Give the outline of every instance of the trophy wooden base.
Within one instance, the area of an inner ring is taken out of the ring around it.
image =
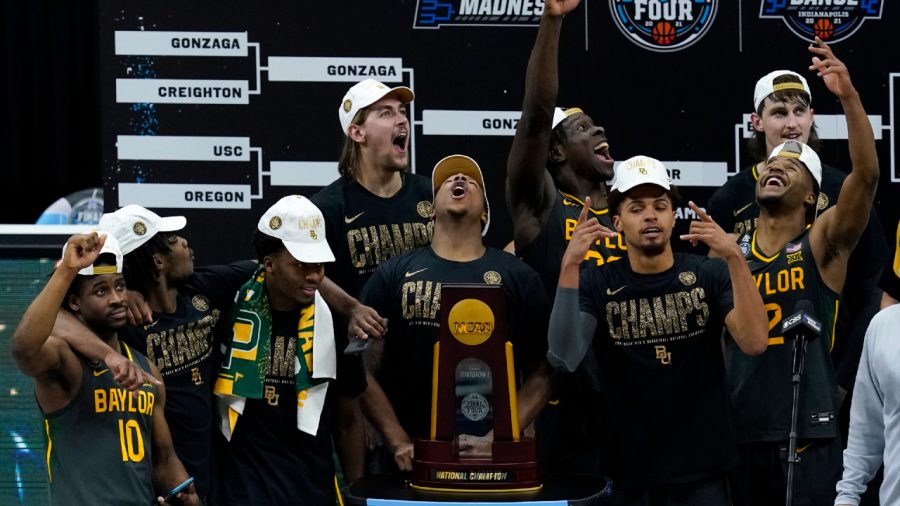
[[[538,479],[538,465],[536,457],[536,447],[534,439],[523,437],[520,441],[510,442],[492,442],[492,457],[484,458],[459,458],[455,441],[445,441],[416,439],[414,443],[413,476],[411,486],[421,490],[464,493],[469,492],[500,492],[504,493],[529,492],[540,490],[541,484]]]

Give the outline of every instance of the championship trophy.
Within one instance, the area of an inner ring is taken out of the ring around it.
[[[429,439],[416,438],[414,442],[413,476],[411,486],[421,490],[455,492],[529,492],[541,489],[538,474],[535,439],[521,435],[518,421],[513,346],[506,338],[506,307],[500,285],[474,284],[443,284],[441,288],[440,317],[440,336],[433,353],[432,400]],[[492,430],[491,456],[470,458],[459,456],[459,435],[483,436]]]

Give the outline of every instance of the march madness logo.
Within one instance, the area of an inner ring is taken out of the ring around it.
[[[417,0],[416,15],[414,21],[413,28],[428,28],[435,29],[445,25],[466,26],[538,26],[544,7],[544,0]]]
[[[610,10],[618,28],[632,42],[646,49],[661,52],[679,51],[699,41],[705,34],[714,21],[719,0],[610,0]]]
[[[763,0],[761,4],[760,18],[781,18],[795,34],[806,41],[813,42],[816,35],[826,42],[837,42],[847,38],[857,31],[866,19],[881,19],[882,0]]]

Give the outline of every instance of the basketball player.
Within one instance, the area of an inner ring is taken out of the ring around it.
[[[763,303],[737,244],[691,201],[690,206],[700,218],[681,239],[704,242],[724,260],[673,252],[670,240],[679,198],[661,161],[638,155],[619,165],[609,198],[615,228],[624,235],[629,246],[625,260],[590,269],[579,269],[585,250],[603,232],[597,220],[589,216],[588,200],[580,215],[579,223],[564,255],[550,326],[549,361],[556,367],[573,372],[586,354],[596,355],[601,375],[598,397],[604,417],[597,431],[601,433],[605,471],[615,484],[611,504],[618,506],[674,505],[729,506],[726,471],[736,463],[735,441],[729,417],[721,336],[723,325],[734,335],[736,344],[749,355],[759,354],[766,348],[766,321]]]
[[[50,334],[59,308],[70,311],[111,348],[118,350],[159,380],[159,372],[141,353],[120,341],[117,333],[126,323],[124,300],[126,291],[122,268],[122,253],[115,238],[92,233],[72,236],[64,247],[63,257],[47,284],[26,311],[12,337],[11,346],[18,369],[35,379],[35,397],[44,416],[48,442],[48,467],[51,505],[108,504],[144,506],[154,501],[163,502],[154,492],[155,487],[162,495],[189,477],[174,450],[164,415],[166,394],[163,384],[145,383],[135,391],[129,392],[117,386],[108,368],[77,353],[64,341]],[[197,505],[201,503],[192,486],[178,496],[187,504]]]
[[[836,203],[814,220],[822,174],[820,159],[808,145],[791,139],[776,147],[760,170],[755,190],[760,213],[756,230],[744,234],[738,239],[768,310],[769,328],[769,349],[759,357],[748,356],[726,339],[729,355],[729,383],[742,464],[731,479],[735,505],[779,504],[785,499],[786,483],[785,453],[788,444],[792,409],[792,342],[781,335],[781,324],[802,299],[812,304],[814,316],[823,323],[821,338],[810,342],[806,350],[804,370],[801,376],[797,433],[802,459],[795,465],[794,504],[829,504],[834,498],[834,487],[841,473],[841,442],[836,419],[841,401],[830,352],[834,342],[833,331],[839,297],[847,276],[849,258],[868,221],[878,181],[879,171],[872,128],[845,65],[835,57],[828,45],[817,38],[810,69],[816,71],[830,91],[840,100],[847,120],[849,150],[853,169],[843,184]]]
[[[394,452],[394,462],[400,471],[412,470],[412,438],[428,436],[430,417],[433,347],[439,336],[438,312],[441,302],[441,284],[446,283],[484,283],[501,285],[506,303],[508,338],[513,343],[518,381],[519,427],[527,427],[547,400],[549,389],[548,368],[545,364],[546,330],[549,308],[544,289],[536,272],[509,253],[483,245],[483,234],[489,226],[490,212],[481,171],[475,160],[463,155],[452,155],[440,160],[433,170],[434,212],[434,239],[432,244],[390,259],[379,268],[364,287],[360,300],[387,317],[391,323],[383,339],[372,344],[366,358],[369,385],[362,400],[366,414],[383,435]],[[474,438],[462,438],[460,449],[467,455],[483,453],[490,441],[490,434],[473,434]]]
[[[167,388],[166,418],[177,454],[190,475],[195,478],[194,485],[203,505],[210,502],[213,483],[212,431],[213,419],[212,391],[219,343],[214,334],[217,323],[230,310],[236,291],[257,267],[256,262],[246,261],[194,269],[193,252],[187,240],[178,233],[187,225],[184,216],[162,217],[140,205],[128,205],[100,217],[98,228],[117,238],[124,254],[124,274],[131,294],[138,293],[152,311],[149,319],[133,312],[131,319],[138,319],[139,325],[126,325],[119,333],[122,341],[144,354],[158,368]],[[94,337],[86,327],[76,320],[61,315],[54,331],[89,358],[100,360],[116,352]]]
[[[336,336],[344,341],[347,335],[363,337],[382,337],[387,323],[369,307],[361,304],[356,299],[365,283],[380,264],[393,256],[430,243],[433,230],[429,220],[431,213],[431,194],[428,179],[409,172],[410,125],[406,107],[415,98],[412,90],[403,86],[391,88],[371,78],[352,85],[342,99],[338,111],[344,142],[338,164],[340,175],[338,179],[311,197],[324,216],[327,236],[331,238],[336,259],[322,285],[322,294],[338,315]],[[346,479],[351,482],[364,474],[366,445],[359,405],[339,401],[337,420],[344,424],[337,433],[339,449]],[[377,453],[382,448],[373,441]]]
[[[754,135],[748,142],[750,157],[759,161],[728,180],[725,185],[714,193],[708,202],[707,211],[724,230],[740,235],[756,228],[759,210],[755,194],[755,187],[768,154],[778,145],[789,140],[798,140],[817,150],[821,144],[815,125],[811,91],[805,78],[799,74],[785,70],[776,70],[757,80],[754,92],[754,113],[750,115]],[[882,295],[878,285],[883,266],[887,261],[887,247],[877,214],[873,211],[862,235],[848,262],[848,277],[844,289],[835,331],[835,344],[831,352],[842,393],[852,391],[866,327],[871,319],[878,310]],[[821,188],[815,212],[820,213],[836,203],[846,174],[835,168],[823,163]],[[839,418],[844,435],[849,421],[849,402],[845,402]]]
[[[220,415],[220,430],[227,440],[219,462],[222,478],[222,493],[218,504],[231,505],[260,504],[310,506],[335,504],[337,499],[332,440],[333,410],[337,399],[343,397],[352,400],[365,388],[365,375],[360,358],[342,354],[336,342],[331,312],[318,291],[325,269],[324,264],[335,260],[327,241],[322,214],[305,196],[285,196],[266,211],[258,222],[254,243],[261,266],[239,290],[235,308],[227,319],[233,330],[214,388]]]

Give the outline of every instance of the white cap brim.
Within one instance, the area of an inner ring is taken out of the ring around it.
[[[327,263],[335,261],[335,257],[326,240],[315,243],[290,242],[282,240],[282,242],[290,254],[297,260],[304,263]]]

